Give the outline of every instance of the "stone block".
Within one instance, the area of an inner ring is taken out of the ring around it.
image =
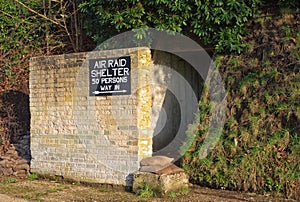
[[[153,157],[148,157],[141,160],[140,163],[141,166],[164,166],[171,163],[174,159],[175,158],[171,158],[164,156],[151,156]]]
[[[167,194],[171,192],[175,192],[176,193],[188,188],[189,184],[189,179],[188,175],[184,172],[180,172],[168,174],[160,174],[162,175],[146,172],[136,172],[135,174],[134,172],[133,182],[133,186],[132,188],[133,192],[137,193],[139,189],[141,189],[146,185],[148,185],[150,189],[152,189],[155,195],[162,197],[167,195]]]

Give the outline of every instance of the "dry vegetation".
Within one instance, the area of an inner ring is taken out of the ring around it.
[[[171,194],[164,198],[148,197],[139,196],[130,192],[126,192],[122,189],[113,189],[112,187],[97,185],[91,185],[81,184],[78,182],[66,182],[61,180],[37,178],[36,174],[32,174],[26,179],[4,178],[0,178],[0,196],[2,199],[6,198],[10,201],[18,201],[22,199],[26,201],[47,201],[56,202],[67,201],[65,202],[74,201],[90,202],[101,201],[126,201],[131,202],[136,201],[155,201],[159,202],[168,201],[220,201],[227,202],[250,201],[279,201],[296,202],[293,200],[289,200],[281,198],[275,198],[268,196],[264,196],[251,193],[243,193],[230,191],[209,189],[203,187],[193,186],[187,195],[177,195],[177,193]]]
[[[199,128],[198,140],[194,143],[193,147],[184,159],[185,168],[192,177],[194,183],[205,185],[217,188],[223,187],[227,189],[250,191],[261,193],[271,192],[271,193],[299,200],[300,194],[300,113],[300,14],[288,14],[277,11],[271,11],[253,21],[249,26],[249,34],[245,39],[248,44],[248,49],[242,55],[225,55],[217,57],[217,64],[224,80],[227,92],[227,118],[221,139],[207,158],[199,160],[197,152],[201,146],[208,129],[210,106],[208,99],[204,97],[200,103],[201,121]]]

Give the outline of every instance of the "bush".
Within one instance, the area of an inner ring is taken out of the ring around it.
[[[194,183],[213,187],[257,192],[261,193],[270,192],[299,200],[300,196],[300,112],[300,87],[299,83],[300,79],[299,71],[300,67],[299,53],[300,33],[299,27],[296,21],[298,14],[289,14],[285,16],[274,17],[272,21],[259,19],[254,23],[255,31],[244,40],[252,43],[248,51],[239,56],[229,55],[218,56],[219,68],[223,78],[227,92],[227,120],[219,142],[206,158],[201,158],[199,152],[208,131],[208,121],[211,115],[209,97],[204,93],[200,102],[199,109],[200,124],[196,125],[199,129],[194,143],[184,157],[183,165]],[[287,26],[290,31],[285,31]],[[276,40],[270,36],[275,36]],[[263,23],[258,25],[255,23]]]
[[[200,39],[201,43],[214,48],[218,51],[233,51],[240,52],[244,46],[241,39],[245,33],[244,26],[257,12],[261,1],[259,0],[240,1],[230,0],[214,0],[216,1],[202,0],[193,1],[185,0],[174,1],[166,0],[143,1],[133,0],[129,0],[125,1],[121,0],[90,0],[88,1],[83,1],[80,6],[81,10],[86,13],[86,21],[85,25],[88,32],[98,43],[120,32],[137,28],[144,28],[151,27],[159,29],[169,30],[183,33],[194,38],[197,37]]]

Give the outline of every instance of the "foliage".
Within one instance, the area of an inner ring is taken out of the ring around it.
[[[206,0],[197,0],[195,1],[181,0],[172,1],[168,0],[156,0],[152,1],[134,0],[129,0],[125,1],[121,0],[90,0],[81,2],[80,8],[87,14],[86,27],[89,34],[99,43],[117,33],[120,32],[137,28],[144,28],[151,27],[183,33],[194,38],[199,37],[201,42],[207,46],[212,46],[218,51],[234,51],[241,52],[243,46],[241,42],[242,37],[245,33],[243,28],[246,22],[257,13],[257,9],[261,1],[259,0],[242,1],[228,0],[216,0],[212,1]]]
[[[32,1],[18,0],[4,0],[0,2],[0,67],[0,91],[6,90],[17,89],[24,92],[28,91],[29,68],[29,58],[38,55],[48,55],[58,53],[62,51],[66,52],[79,51],[83,42],[79,43],[81,34],[79,33],[81,29],[77,13],[76,1],[67,1],[61,0],[57,1],[47,0],[40,1],[36,0]]]
[[[147,198],[154,197],[154,192],[150,187],[148,184],[145,184],[144,186],[137,190],[137,195],[139,195],[139,196]]]
[[[52,0],[35,0],[31,1],[25,0],[2,0],[0,3],[0,96],[0,154],[5,151],[9,144],[9,136],[12,136],[11,131],[8,126],[10,122],[15,121],[9,115],[11,106],[2,105],[2,92],[19,91],[25,94],[29,94],[29,59],[35,56],[55,54],[65,52],[63,53],[78,51],[82,49],[84,43],[82,39],[81,29],[77,6],[77,1],[61,0],[54,1]],[[23,112],[14,112],[14,114]]]
[[[277,4],[279,7],[292,8],[292,9],[295,8],[299,11],[300,2],[297,0],[278,0],[277,3]]]
[[[67,189],[70,187],[61,185],[58,187],[52,188],[46,191],[49,193],[54,193],[60,191],[64,191],[62,190]]]
[[[229,55],[218,56],[219,66],[227,91],[227,119],[222,136],[216,146],[207,157],[203,159],[199,158],[199,151],[208,130],[208,120],[211,115],[209,109],[209,96],[204,93],[200,102],[200,124],[197,125],[199,129],[196,140],[186,154],[183,161],[184,167],[194,183],[220,188],[260,192],[258,193],[271,192],[278,194],[282,194],[289,198],[300,199],[300,193],[300,114],[300,59],[299,55],[300,29],[298,18],[300,14],[286,14],[286,15],[274,17],[270,21],[266,16],[253,22],[251,29],[256,28],[245,40],[249,43],[248,51],[239,56]]]
[[[0,67],[1,65],[0,74],[0,79],[1,87],[10,89],[15,87],[15,85],[20,85],[20,81],[24,79],[21,77],[28,77],[28,69],[22,68],[25,61],[28,61],[28,55],[30,51],[41,43],[39,36],[41,31],[43,27],[39,25],[38,21],[33,16],[29,16],[28,11],[14,1],[10,1],[1,1],[0,4]],[[33,3],[33,7],[37,5]],[[33,40],[36,43],[32,43]]]
[[[31,195],[23,195],[22,198],[25,199],[32,199],[34,197]]]
[[[4,179],[0,182],[4,184],[11,183],[15,183],[16,181],[16,179],[14,178],[8,178]]]
[[[173,191],[172,190],[169,194],[170,199],[171,198],[175,198],[176,197],[176,193]]]
[[[35,180],[39,178],[38,174],[34,173],[31,173],[31,174],[27,176],[27,179],[31,180]]]
[[[170,198],[174,198],[186,195],[190,193],[190,189],[188,188],[184,188],[180,190],[178,190],[175,192],[176,191],[171,191],[169,192],[169,196]]]

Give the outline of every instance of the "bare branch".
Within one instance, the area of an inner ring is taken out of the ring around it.
[[[66,28],[58,22],[53,20],[54,19],[49,18],[46,16],[34,10],[18,0],[14,0],[21,5],[26,8],[31,12],[45,19],[46,20],[50,21],[50,22],[63,28]]]

